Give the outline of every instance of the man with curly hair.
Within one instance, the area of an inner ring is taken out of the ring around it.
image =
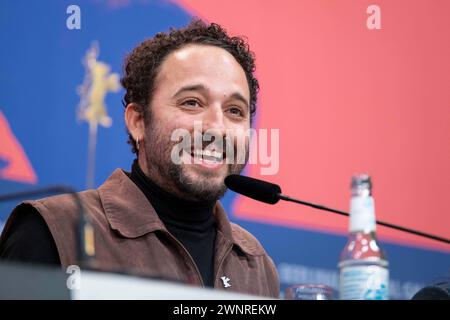
[[[129,143],[137,156],[130,173],[118,168],[98,189],[79,193],[94,230],[95,267],[102,270],[127,271],[190,284],[264,296],[278,297],[279,291],[278,275],[273,262],[256,238],[241,227],[230,222],[219,201],[226,191],[224,180],[227,175],[240,173],[246,163],[236,161],[237,142],[250,128],[256,109],[258,82],[254,75],[254,56],[245,40],[239,37],[230,37],[221,26],[194,19],[187,27],[158,34],[138,45],[126,58],[121,82],[125,90],[123,102]],[[78,210],[69,195],[63,195],[23,203],[14,210],[4,229],[0,245],[0,255],[4,259],[60,264],[63,268],[78,263],[76,232]],[[181,129],[190,146],[174,153],[181,140],[172,138]],[[208,134],[211,138],[194,141],[198,129],[201,136]],[[232,141],[231,146],[224,147],[218,140]],[[245,159],[248,159],[248,136],[245,141]],[[182,159],[174,162],[174,155]]]

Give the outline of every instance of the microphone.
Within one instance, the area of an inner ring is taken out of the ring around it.
[[[450,300],[450,280],[444,280],[437,283],[430,285],[427,286],[419,290],[411,299],[414,300]]]
[[[188,284],[188,281],[183,281],[167,276],[163,276],[156,274],[150,274],[137,270],[130,270],[99,266],[95,258],[95,253],[94,230],[91,223],[91,220],[87,214],[80,198],[76,191],[70,187],[62,185],[54,185],[46,187],[6,194],[0,194],[0,203],[3,202],[35,197],[62,194],[69,194],[74,200],[77,206],[79,219],[78,226],[78,246],[77,250],[79,265],[82,269],[103,272],[113,272],[113,273],[133,276],[179,283]],[[119,258],[116,254],[114,258]],[[112,255],[115,252],[111,251]]]
[[[75,190],[70,187],[58,185],[42,188],[0,195],[0,202],[3,202],[31,197],[43,196],[53,194],[61,194],[66,193],[72,196],[77,206],[79,219],[78,226],[78,259],[81,267],[89,268],[89,267],[94,265],[95,253],[94,237],[93,228],[90,222],[90,220],[86,213],[79,197]]]
[[[257,179],[235,174],[233,174],[226,177],[224,181],[225,185],[231,190],[255,200],[270,204],[276,204],[279,200],[283,200],[296,203],[317,209],[334,213],[345,216],[350,216],[347,212],[327,207],[322,205],[304,201],[287,196],[282,194],[280,186],[272,183]],[[401,231],[448,244],[450,244],[450,240],[442,237],[415,230],[382,221],[376,220],[376,224],[400,231]]]
[[[280,199],[281,189],[278,185],[249,177],[234,174],[226,177],[224,182],[227,187],[231,190],[253,199],[270,204],[276,204]]]

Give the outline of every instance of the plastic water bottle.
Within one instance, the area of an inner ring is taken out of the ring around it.
[[[353,176],[351,185],[352,195],[350,209],[349,238],[341,254],[338,266],[339,268],[339,294],[341,300],[385,300],[389,299],[389,279],[388,262],[385,254],[378,244],[376,237],[376,230],[374,202],[372,195],[372,185],[370,176],[363,174]]]

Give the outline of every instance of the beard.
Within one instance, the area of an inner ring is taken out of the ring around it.
[[[240,174],[246,165],[247,160],[242,164],[235,161],[230,164],[225,164],[226,171],[222,179],[217,182],[217,173],[205,171],[197,174],[196,178],[188,171],[192,171],[191,164],[177,164],[172,161],[171,156],[172,149],[178,142],[170,140],[171,132],[166,131],[149,119],[145,135],[145,159],[148,170],[149,178],[158,184],[162,189],[179,197],[185,200],[196,202],[214,202],[220,199],[225,193],[227,189],[224,183],[224,178],[231,174]],[[245,159],[248,160],[248,145],[246,145],[245,154]],[[236,149],[235,144],[232,148]],[[201,175],[200,179],[198,175]]]
[[[207,173],[203,174],[205,179],[195,179],[186,172],[186,168],[181,165],[177,165],[170,162],[169,168],[169,177],[175,182],[178,189],[187,196],[190,197],[186,200],[192,200],[200,202],[214,202],[223,197],[227,189],[223,181],[219,183],[215,183],[212,179],[208,179],[208,176],[213,176]],[[227,164],[227,172],[224,178],[231,174],[239,174],[243,169],[245,165],[235,165]]]

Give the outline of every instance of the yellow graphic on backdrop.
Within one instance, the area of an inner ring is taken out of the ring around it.
[[[106,64],[97,60],[98,55],[99,53],[98,44],[95,42],[87,52],[83,63],[84,63],[86,70],[85,78],[83,83],[79,88],[78,92],[80,95],[81,99],[79,107],[79,118],[86,121],[91,125],[97,125],[99,124],[105,127],[110,127],[112,123],[112,119],[108,116],[105,101],[106,94],[109,92],[118,92],[120,88],[119,75],[116,73],[110,73],[110,67]]]
[[[83,61],[86,72],[84,79],[83,84],[78,87],[78,93],[80,96],[80,102],[78,108],[78,119],[89,122],[89,145],[88,156],[87,179],[86,184],[88,188],[94,188],[95,168],[95,154],[97,135],[97,128],[99,124],[106,128],[112,126],[112,119],[108,114],[105,102],[105,98],[108,92],[118,92],[120,88],[119,74],[111,72],[111,68],[105,63],[97,60],[99,53],[99,45],[95,41],[87,52]]]

